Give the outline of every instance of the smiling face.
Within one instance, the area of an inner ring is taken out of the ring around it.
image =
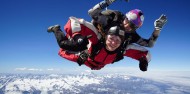
[[[121,44],[121,38],[119,36],[113,35],[107,35],[106,40],[105,44],[106,42],[106,49],[109,51],[113,51],[117,49]]]
[[[126,34],[127,33],[131,33],[136,31],[136,29],[140,28],[142,25],[144,20],[144,16],[142,11],[138,9],[134,9],[132,10],[127,13],[126,12],[125,18],[123,22],[123,26],[124,26]]]
[[[129,21],[126,17],[125,20],[123,22],[123,26],[125,30],[126,33],[131,33],[135,31],[136,29],[135,25],[130,22]]]

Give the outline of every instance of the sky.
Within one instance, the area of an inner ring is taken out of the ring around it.
[[[102,0],[1,0],[0,7],[0,73],[19,73],[32,72],[41,73],[39,72],[48,73],[65,73],[70,71],[75,72],[82,70],[88,70],[90,69],[84,66],[80,67],[75,63],[60,57],[58,53],[59,48],[56,42],[55,36],[51,33],[47,33],[47,28],[52,25],[59,24],[62,26],[62,30],[68,19],[71,15],[72,16],[85,19],[87,21],[91,21],[91,19],[87,12],[91,8]],[[189,56],[190,50],[188,49],[190,45],[189,40],[190,40],[189,23],[190,12],[189,11],[190,5],[189,7],[190,1],[188,0],[132,0],[128,3],[124,2],[124,0],[119,0],[114,3],[107,8],[109,9],[118,10],[125,13],[133,9],[139,9],[143,11],[145,18],[144,22],[142,27],[137,30],[137,33],[144,38],[149,38],[153,31],[154,27],[153,22],[163,14],[167,15],[168,19],[167,23],[162,30],[160,35],[154,47],[152,48],[147,48],[151,53],[152,59],[149,65],[148,71],[160,70],[163,71],[190,71],[190,58]],[[107,66],[103,69],[98,71],[108,71],[123,69],[124,71],[128,69],[136,70],[140,71],[138,67],[138,61],[125,57],[125,59],[121,61]]]

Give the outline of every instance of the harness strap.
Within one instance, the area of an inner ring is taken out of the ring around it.
[[[120,51],[118,51],[115,59],[112,63],[113,65],[113,63],[121,60],[125,57],[123,55],[127,47],[130,43],[131,39],[131,37],[129,37],[129,38],[125,40],[123,44],[121,46]]]
[[[94,62],[97,64],[100,64],[100,62],[96,62],[94,59],[95,57],[99,52],[103,46],[103,43],[100,39],[98,43],[98,44],[92,46],[92,50],[91,54],[87,52],[89,51],[86,50],[79,53],[79,59],[78,57],[77,62],[79,65],[80,67],[82,65],[87,61],[88,57]],[[92,64],[92,68],[94,66],[94,68],[97,67],[93,65]]]
[[[89,53],[87,51],[83,51],[79,54],[79,58],[77,60],[77,64],[78,62],[79,66],[83,65],[88,58],[89,57]]]
[[[80,66],[84,64],[87,60],[90,55],[88,52],[84,51],[82,51],[79,55],[79,57],[77,61],[78,65]],[[88,64],[91,66],[91,70],[98,70],[102,68],[103,67],[99,67],[94,65],[90,63]],[[97,62],[95,61],[91,58],[93,61],[94,62],[97,64],[100,64],[100,62]]]

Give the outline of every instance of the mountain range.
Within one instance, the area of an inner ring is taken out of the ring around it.
[[[84,72],[80,74],[0,74],[0,94],[190,94],[190,86],[183,85],[169,82],[162,82],[149,79],[135,76],[131,76],[126,74],[104,74],[98,75],[92,72]]]

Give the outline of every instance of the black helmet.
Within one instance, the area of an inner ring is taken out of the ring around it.
[[[125,31],[123,31],[119,26],[114,26],[112,27],[108,30],[107,35],[115,35],[120,37],[123,42],[124,40],[125,35]]]

